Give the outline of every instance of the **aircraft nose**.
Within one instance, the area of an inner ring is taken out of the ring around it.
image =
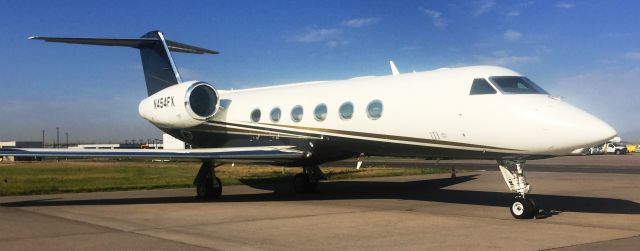
[[[607,141],[617,135],[617,133],[615,129],[605,122],[597,118],[593,117],[593,118],[586,121],[579,127],[582,127],[582,131],[584,132],[584,142],[585,140],[584,146],[589,146],[593,144],[602,143]]]
[[[606,142],[617,135],[616,130],[602,120],[585,111],[564,102],[558,102],[553,104],[555,109],[549,109],[544,117],[543,128],[547,136],[540,140],[546,141],[551,147],[547,148],[549,153],[560,155],[581,153],[583,149],[602,144]]]
[[[568,148],[577,149],[590,147],[604,143],[617,135],[616,130],[608,124],[600,119],[584,111],[574,111],[571,116],[564,118],[571,121],[566,123],[568,124],[563,133],[564,135],[559,137],[565,140],[564,145]]]

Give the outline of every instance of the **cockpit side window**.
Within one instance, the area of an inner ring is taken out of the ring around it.
[[[489,78],[503,94],[548,94],[546,91],[527,78],[519,76],[495,76]]]
[[[496,94],[497,92],[487,81],[487,80],[480,78],[476,79],[475,78],[471,86],[470,95],[493,94]]]

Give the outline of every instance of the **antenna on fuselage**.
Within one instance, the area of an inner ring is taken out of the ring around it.
[[[400,74],[394,62],[393,61],[389,61],[390,66],[391,70],[393,76],[399,76]]]

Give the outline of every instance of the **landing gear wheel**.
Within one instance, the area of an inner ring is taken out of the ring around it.
[[[318,185],[318,182],[311,181],[309,174],[305,173],[299,173],[294,176],[293,183],[294,191],[297,193],[307,193],[312,192],[316,190]]]
[[[207,195],[206,186],[205,184],[201,184],[196,186],[197,199],[202,199],[202,200],[207,198],[206,193]]]
[[[220,198],[222,193],[222,184],[219,178],[215,177],[215,179],[217,182],[218,186],[214,187],[213,177],[209,177],[202,183],[196,187],[197,197],[200,199],[211,199]]]
[[[210,198],[214,198],[217,199],[221,197],[222,193],[223,186],[220,179],[217,176],[215,179],[217,184],[217,188],[213,183],[212,186],[212,197]]]
[[[517,197],[516,197],[510,208],[510,211],[512,216],[517,219],[532,219],[535,213],[535,205],[531,199],[526,199],[519,196]]]
[[[309,180],[307,184],[307,192],[313,192],[317,191],[318,183],[317,181],[313,181]]]
[[[305,193],[307,192],[306,189],[308,186],[309,181],[309,177],[308,174],[304,173],[299,173],[295,175],[293,181],[293,187],[295,192],[298,193]]]

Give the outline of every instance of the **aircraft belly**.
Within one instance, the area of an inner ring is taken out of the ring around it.
[[[431,158],[462,158],[485,159],[520,158],[538,158],[542,156],[530,156],[512,152],[462,149],[444,146],[430,146],[407,142],[393,142],[382,139],[364,139],[326,135],[297,135],[287,136],[271,134],[258,134],[247,132],[205,129],[201,127],[189,131],[189,138],[185,138],[185,134],[180,130],[165,130],[166,132],[179,137],[195,147],[202,148],[233,147],[265,146],[286,145],[296,146],[297,149],[312,153],[310,157],[301,161],[288,162],[293,165],[308,164],[317,164],[356,157],[361,153],[370,156],[385,156]]]

